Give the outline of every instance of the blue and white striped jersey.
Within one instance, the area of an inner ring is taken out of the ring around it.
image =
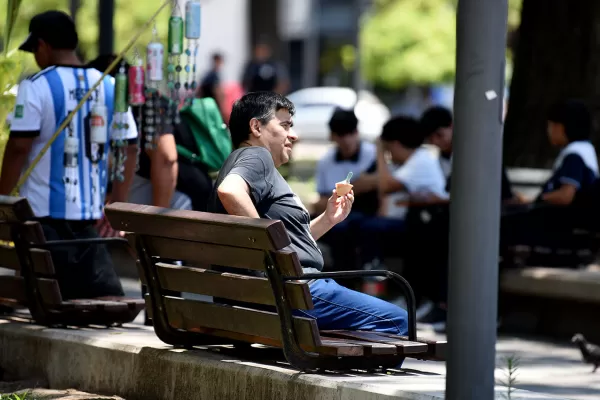
[[[112,127],[114,88],[114,78],[106,77],[73,119],[71,123],[52,144],[50,148],[37,164],[21,189],[20,194],[28,199],[36,216],[70,220],[94,220],[102,218],[108,178],[108,158],[110,141],[118,133]],[[85,94],[101,77],[102,73],[92,68],[64,66],[53,66],[45,69],[20,83],[16,103],[11,122],[11,137],[35,137],[26,167],[28,167],[70,112],[74,109]],[[108,138],[91,138],[90,112],[96,101],[106,106],[107,112]],[[136,125],[130,110],[127,116],[128,127],[126,133],[118,132],[123,139],[135,139],[137,135]]]

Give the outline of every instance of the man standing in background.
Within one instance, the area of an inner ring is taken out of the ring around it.
[[[196,97],[201,98],[213,98],[218,106],[224,119],[226,119],[224,110],[225,102],[225,96],[221,76],[221,72],[224,62],[223,56],[219,53],[214,53],[212,57],[212,66],[210,71],[203,78],[197,91]]]
[[[289,89],[289,79],[287,70],[283,64],[275,60],[272,55],[272,49],[265,39],[261,39],[255,47],[253,59],[245,66],[242,83],[245,92],[270,91],[285,95]]]

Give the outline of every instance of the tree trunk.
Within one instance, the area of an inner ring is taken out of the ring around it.
[[[580,98],[588,104],[597,123],[600,116],[600,105],[596,97],[600,90],[600,0],[523,0],[521,25],[519,29],[515,55],[515,62],[504,136],[504,159],[507,166],[548,168],[558,152],[549,145],[546,133],[546,114],[549,106],[554,102],[568,98]],[[593,142],[598,145],[599,133],[594,131]]]

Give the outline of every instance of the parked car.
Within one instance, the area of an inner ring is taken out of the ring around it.
[[[390,111],[376,96],[367,91],[357,92],[351,88],[341,87],[315,87],[302,89],[292,93],[287,96],[296,106],[296,114],[294,118],[294,127],[299,136],[299,140],[309,142],[328,142],[330,135],[328,124],[329,120],[335,108],[340,107],[347,109],[354,107],[356,115],[359,121],[359,131],[362,138],[373,141],[381,134],[382,127],[390,117]]]

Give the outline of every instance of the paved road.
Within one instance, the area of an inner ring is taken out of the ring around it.
[[[496,376],[498,380],[503,380],[506,363],[506,357],[517,357],[520,361],[520,366],[518,370],[517,388],[535,392],[553,394],[567,399],[586,400],[600,400],[600,370],[595,374],[591,373],[592,368],[581,363],[579,351],[569,343],[557,343],[531,338],[524,338],[503,336],[499,338],[497,346],[497,365]],[[444,363],[426,362],[409,359],[403,364],[404,368],[440,374],[445,374],[446,370]],[[140,286],[136,281],[124,278],[123,283],[128,296],[136,297],[140,295]],[[445,341],[444,335],[437,335],[433,332],[421,331],[420,335]],[[141,314],[135,322],[142,323],[143,318]]]

